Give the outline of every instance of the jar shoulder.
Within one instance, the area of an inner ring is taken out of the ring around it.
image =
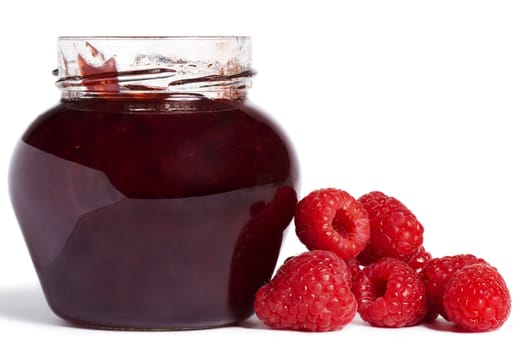
[[[232,109],[214,110],[203,110],[180,113],[162,113],[150,112],[132,113],[92,109],[88,110],[61,103],[37,118],[24,134],[22,143],[46,155],[55,157],[69,164],[75,164],[104,173],[121,192],[131,196],[165,196],[194,195],[254,186],[264,184],[280,183],[295,184],[297,176],[297,168],[295,154],[290,143],[282,131],[268,115],[253,105],[244,104]],[[23,159],[23,151],[14,156]]]
[[[22,136],[23,140],[31,142],[40,135],[46,136],[50,134],[61,137],[61,133],[90,126],[107,127],[120,124],[138,124],[143,123],[147,120],[159,127],[185,123],[194,123],[196,127],[205,125],[209,128],[215,125],[226,125],[234,130],[236,126],[241,126],[250,124],[273,131],[280,137],[287,139],[282,129],[271,115],[255,104],[249,101],[228,106],[222,106],[216,109],[212,106],[208,109],[204,108],[193,111],[165,111],[159,112],[154,110],[130,111],[127,103],[118,103],[111,106],[93,107],[97,104],[71,103],[61,101],[42,113],[31,123]],[[145,129],[143,133],[151,132],[153,130]]]

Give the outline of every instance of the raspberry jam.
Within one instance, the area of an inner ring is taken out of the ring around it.
[[[202,45],[211,52],[217,47],[227,51],[249,43],[248,38],[113,38],[62,38],[62,64],[69,64],[68,69],[59,66],[59,85],[64,92],[61,102],[34,121],[17,145],[10,169],[10,189],[13,206],[49,305],[56,314],[65,319],[85,326],[138,329],[177,329],[211,327],[229,324],[245,319],[253,313],[253,300],[256,290],[271,277],[279,253],[284,231],[292,218],[296,204],[297,166],[291,147],[277,126],[264,114],[246,102],[244,88],[249,85],[247,74],[226,71],[235,65],[230,57],[226,66],[218,60],[172,57],[161,60],[154,54],[145,68],[133,62],[135,71],[140,71],[140,78],[126,79],[124,64],[119,66],[120,55],[113,55],[118,72],[112,72],[110,79],[104,70],[74,75],[71,67],[78,59],[68,60],[70,42],[75,41],[75,51],[80,47],[89,48],[88,58],[103,59],[93,67],[104,67],[105,61],[97,47],[118,42],[125,48],[138,41],[158,45],[181,45],[188,53]],[[149,74],[158,75],[167,64],[170,71],[201,65],[220,67],[217,74],[204,70],[205,75],[196,78],[187,72],[173,77],[143,76]],[[85,53],[74,52],[85,59]]]

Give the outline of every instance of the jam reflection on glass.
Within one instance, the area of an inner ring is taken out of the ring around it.
[[[156,99],[141,101],[130,99],[87,99],[76,101],[64,101],[38,118],[27,131],[17,146],[10,173],[10,185],[13,204],[47,299],[53,310],[63,318],[91,326],[135,328],[198,328],[233,323],[251,315],[254,292],[270,278],[276,263],[284,231],[292,218],[296,202],[296,165],[287,141],[265,115],[241,102],[203,99],[189,102],[182,112],[163,112],[164,101]]]

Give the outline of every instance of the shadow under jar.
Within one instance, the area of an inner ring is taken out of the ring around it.
[[[274,122],[247,102],[246,93],[253,75],[251,68],[251,43],[249,37],[61,37],[58,42],[59,64],[57,85],[63,91],[60,103],[37,118],[25,133],[16,148],[11,165],[9,179],[12,203],[49,305],[58,316],[85,326],[133,329],[185,329],[222,326],[250,317],[255,291],[271,277],[280,249],[284,231],[292,219],[296,204],[297,166],[290,144]]]

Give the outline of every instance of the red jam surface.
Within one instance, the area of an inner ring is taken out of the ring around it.
[[[251,316],[254,293],[272,274],[279,252],[284,231],[292,218],[296,202],[296,164],[289,145],[276,126],[262,113],[242,103],[211,100],[189,102],[191,111],[161,112],[164,102],[158,100],[88,100],[63,102],[38,118],[27,131],[18,145],[11,165],[10,184],[12,202],[49,304],[56,314],[68,320],[95,327],[164,329],[212,327],[236,322]]]

